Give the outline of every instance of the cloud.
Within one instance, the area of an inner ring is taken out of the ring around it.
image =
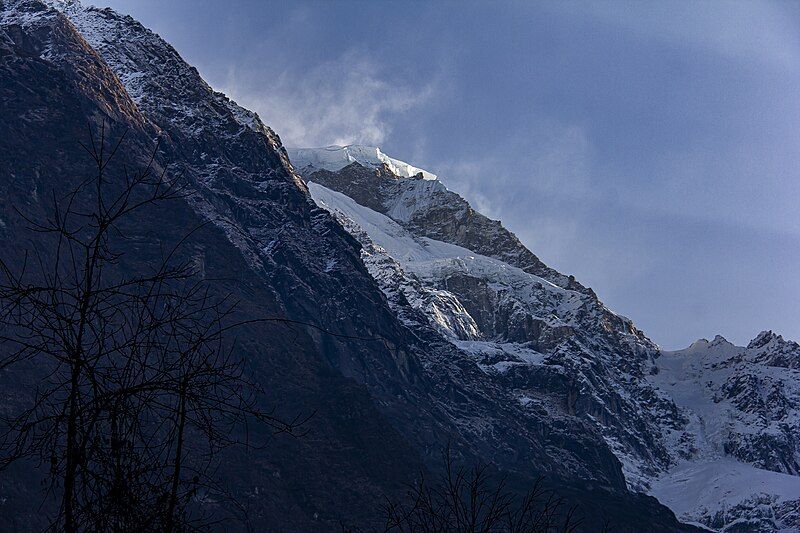
[[[479,212],[493,219],[499,219],[537,253],[543,253],[543,259],[555,267],[573,271],[574,248],[581,237],[577,218],[579,210],[598,201],[602,196],[614,194],[594,182],[593,166],[595,149],[584,128],[574,124],[560,124],[542,118],[533,129],[485,152],[474,154],[470,157],[441,162],[433,167],[448,187],[465,197]],[[572,208],[574,217],[567,214]]]
[[[253,92],[252,84],[239,83],[235,69],[230,69],[221,89],[242,105],[254,111],[281,136],[284,145],[294,147],[357,144],[380,145],[391,132],[394,117],[401,113],[408,113],[428,103],[437,92],[437,83],[435,79],[421,84],[392,79],[391,73],[385,73],[378,62],[364,52],[350,50],[332,61],[320,63],[306,71],[285,70],[258,88],[258,93]]]
[[[440,162],[435,169],[449,183],[481,206],[488,216],[499,215],[508,205],[522,198],[550,194],[572,198],[598,195],[596,184],[592,183],[593,175],[592,167],[595,149],[584,127],[572,124],[561,124],[543,118],[525,134],[506,139],[504,143],[493,146],[491,150],[450,161]]]

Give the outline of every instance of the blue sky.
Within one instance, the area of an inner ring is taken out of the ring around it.
[[[800,341],[800,85],[800,4],[759,2],[365,2],[326,2],[94,0],[131,15],[167,39],[215,87],[256,112],[279,133],[288,147],[354,143],[377,145],[388,154],[434,172],[487,215],[500,219],[547,263],[593,287],[609,307],[632,318],[652,339],[669,349],[683,347],[697,338],[719,334],[743,344],[766,328]]]

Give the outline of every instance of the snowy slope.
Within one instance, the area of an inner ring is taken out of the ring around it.
[[[714,460],[684,461],[677,465],[667,474],[653,481],[651,494],[673,510],[680,519],[689,522],[696,522],[715,529],[730,531],[777,531],[788,532],[797,531],[800,526],[800,477],[760,469],[731,458],[720,457]]]
[[[561,288],[544,279],[498,260],[475,253],[463,247],[424,237],[415,237],[391,218],[359,205],[345,195],[311,182],[308,186],[314,200],[321,206],[331,211],[346,214],[348,218],[366,232],[372,241],[383,249],[388,255],[397,260],[405,271],[430,284],[434,284],[439,280],[462,275],[481,279],[512,291],[533,310],[540,319],[555,327],[561,326],[576,325],[575,315],[588,298],[580,293]],[[544,297],[537,293],[548,293]]]
[[[422,267],[432,261],[449,257],[444,253],[418,240],[389,218],[357,204],[346,196],[311,182],[307,186],[317,204],[330,211],[349,232],[358,238],[362,245],[362,259],[401,318],[409,325],[429,324],[450,339],[479,339],[481,335],[473,319],[455,295],[448,291],[435,289],[425,285],[406,269],[408,264]],[[400,294],[405,301],[422,314],[409,314],[399,303]]]

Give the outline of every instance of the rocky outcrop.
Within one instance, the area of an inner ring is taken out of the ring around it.
[[[750,355],[750,359],[754,362],[772,367],[789,368],[796,370],[800,369],[800,345],[793,341],[785,341],[782,336],[776,334],[771,331],[763,331],[747,345],[747,350]]]
[[[563,275],[545,265],[499,222],[492,220],[477,212],[459,195],[449,190],[438,180],[426,179],[422,174],[402,179],[385,164],[375,168],[354,162],[335,172],[318,168],[310,164],[301,169],[307,179],[338,191],[348,191],[356,202],[377,212],[384,214],[399,222],[415,234],[446,242],[450,242],[484,255],[498,259],[564,287],[587,290],[578,284],[573,277]]]

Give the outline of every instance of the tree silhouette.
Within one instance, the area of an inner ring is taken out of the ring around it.
[[[417,482],[409,486],[405,498],[398,501],[388,500],[380,512],[385,524],[384,532],[445,533],[568,533],[576,531],[582,522],[577,516],[577,508],[566,506],[564,500],[550,490],[545,489],[542,478],[538,478],[524,495],[519,496],[507,487],[505,478],[493,479],[486,464],[478,463],[470,467],[457,465],[448,445],[442,455],[441,473],[430,480],[421,472]]]
[[[23,458],[33,458],[46,467],[48,489],[60,502],[50,528],[67,531],[185,531],[209,526],[215,518],[204,512],[202,502],[212,494],[218,498],[226,493],[214,478],[218,451],[237,442],[235,428],[256,421],[281,432],[294,433],[305,419],[284,421],[256,407],[260,388],[247,378],[227,334],[238,325],[231,317],[237,302],[214,293],[209,283],[197,278],[189,260],[179,258],[179,251],[196,228],[163,254],[159,263],[149,268],[125,268],[125,229],[151,206],[187,196],[184,180],[154,171],[157,145],[144,168],[132,174],[124,169],[111,175],[109,167],[126,136],[107,147],[104,124],[97,139],[90,131],[90,145],[84,146],[96,171],[61,198],[54,193],[46,220],[24,219],[47,244],[28,251],[21,265],[11,265],[0,258],[0,369],[28,360],[46,372],[28,407],[3,421],[1,468]]]

